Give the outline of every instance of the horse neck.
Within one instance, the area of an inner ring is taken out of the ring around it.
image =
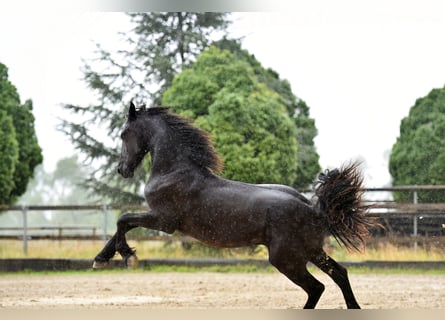
[[[150,153],[152,160],[151,175],[156,174],[164,174],[173,171],[178,168],[184,167],[184,161],[186,161],[184,154],[179,146],[174,143],[169,135],[168,129],[161,125],[157,130],[153,137],[152,142],[150,149]]]

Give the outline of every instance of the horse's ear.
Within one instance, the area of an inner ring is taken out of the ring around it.
[[[131,121],[135,120],[137,115],[136,114],[136,108],[132,101],[131,100],[129,109],[128,114],[128,120]]]

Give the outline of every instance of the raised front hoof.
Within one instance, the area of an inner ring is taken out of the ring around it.
[[[128,270],[133,270],[138,268],[138,259],[136,255],[131,255],[125,259],[125,264]]]
[[[98,261],[94,260],[92,268],[95,270],[99,270],[107,268],[109,265],[109,261]]]

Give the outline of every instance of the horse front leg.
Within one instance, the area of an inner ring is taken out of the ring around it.
[[[109,264],[109,260],[111,260],[115,255],[117,250],[122,255],[125,257],[135,253],[130,249],[126,241],[125,237],[125,233],[132,229],[124,228],[119,228],[118,224],[118,230],[113,236],[106,244],[102,250],[98,253],[94,259],[93,265],[93,269],[102,269],[106,268]],[[117,246],[119,242],[119,247]]]
[[[152,211],[146,213],[136,214],[124,214],[117,220],[117,230],[115,235],[110,240],[103,249],[96,257],[92,268],[98,269],[106,267],[110,259],[114,256],[116,251],[119,252],[128,268],[132,269],[137,267],[137,258],[134,250],[130,248],[126,240],[125,234],[132,229],[139,227],[162,231],[169,233],[173,233],[176,229],[174,223],[171,221],[165,221],[158,215]]]
[[[116,252],[116,234],[114,234],[114,235],[107,243],[102,250],[98,253],[94,259],[93,265],[93,269],[102,269],[107,267],[109,263],[109,259],[110,261],[114,256]]]

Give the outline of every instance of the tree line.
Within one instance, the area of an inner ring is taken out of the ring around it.
[[[83,63],[84,82],[95,94],[96,100],[87,106],[64,104],[65,109],[82,116],[83,122],[64,119],[58,129],[69,138],[85,162],[92,165],[94,171],[77,183],[99,198],[122,203],[142,203],[141,191],[149,173],[150,161],[149,157],[130,180],[122,179],[115,172],[120,150],[119,134],[129,100],[142,104],[171,106],[173,111],[193,119],[196,125],[211,132],[215,146],[225,163],[224,176],[231,179],[256,183],[280,183],[299,188],[308,188],[320,170],[319,157],[313,141],[317,134],[315,120],[310,117],[310,107],[294,93],[289,82],[272,69],[263,67],[256,57],[242,47],[242,40],[230,38],[227,30],[231,22],[229,13],[170,12],[166,13],[133,13],[128,15],[133,24],[133,29],[123,35],[122,47],[117,50],[108,50],[97,43],[96,57]],[[389,165],[393,185],[414,184],[445,184],[445,147],[445,88],[432,90],[426,97],[418,99],[407,117],[401,121],[400,134],[392,150]],[[42,154],[35,134],[31,100],[21,103],[16,88],[8,81],[7,67],[0,65],[0,203],[11,204],[23,194],[36,166],[42,162]],[[445,201],[444,195],[431,193],[421,193],[419,200],[426,202]],[[106,128],[108,138],[98,138],[93,133],[98,126]],[[396,194],[396,199],[404,200],[402,195]]]

